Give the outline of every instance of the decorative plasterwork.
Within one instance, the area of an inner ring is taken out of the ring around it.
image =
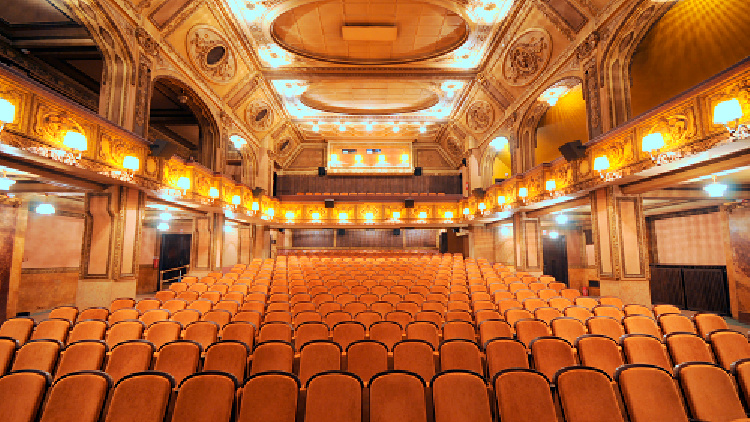
[[[256,100],[248,106],[246,113],[246,120],[255,131],[266,131],[272,127],[275,119],[274,113],[271,107],[264,101],[260,100]]]
[[[488,102],[479,100],[472,104],[467,111],[466,116],[466,123],[469,129],[475,132],[484,132],[493,124],[495,117],[495,113],[493,107]]]
[[[206,25],[195,25],[188,33],[187,37],[188,51],[192,62],[195,67],[212,81],[220,83],[226,83],[232,80],[236,74],[237,66],[235,57],[229,42],[222,36],[218,30]]]
[[[522,86],[533,82],[540,73],[546,66],[549,60],[552,48],[552,41],[548,32],[542,28],[534,28],[528,30],[517,36],[506,53],[503,63],[503,76],[508,84],[514,86]]]

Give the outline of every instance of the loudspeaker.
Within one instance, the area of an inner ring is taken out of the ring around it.
[[[340,236],[344,236],[346,234],[346,230],[344,229],[337,229],[337,235]]]
[[[326,168],[324,167],[318,167],[318,176],[325,176],[326,174]]]
[[[330,208],[330,209],[334,208],[335,204],[333,199],[325,199],[325,208]]]
[[[473,190],[473,194],[476,198],[480,199],[484,199],[484,198],[486,194],[486,190],[482,188],[476,188]]]
[[[398,228],[394,229],[393,230],[393,235],[395,236],[399,236],[401,234],[401,230]]]
[[[466,158],[462,158],[462,164],[463,166],[467,166],[467,160]]]
[[[422,176],[422,167],[415,167],[414,174],[416,176]]]
[[[406,199],[404,203],[404,207],[407,208],[414,208],[414,200],[412,199]]]
[[[453,228],[453,232],[457,234],[460,233],[460,228],[456,227],[457,228]]]
[[[258,197],[262,195],[265,189],[258,187],[252,189],[252,193],[253,197]]]
[[[284,233],[285,231],[285,229],[284,228],[280,228],[278,229],[279,233]]]
[[[585,158],[586,154],[586,148],[579,139],[575,141],[569,142],[559,147],[559,150],[562,154],[566,161],[570,162],[579,159]]]
[[[155,139],[149,147],[150,153],[152,156],[164,158],[169,159],[176,153],[178,149],[176,145],[166,140],[160,139]]]

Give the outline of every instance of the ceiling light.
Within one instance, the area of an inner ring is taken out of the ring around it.
[[[562,225],[567,223],[568,219],[567,215],[563,214],[558,214],[555,218],[555,219],[557,223]]]
[[[551,106],[555,106],[559,99],[563,96],[568,92],[570,88],[566,86],[556,86],[548,89],[541,94],[539,98],[542,101],[547,102]]]
[[[247,142],[245,139],[240,136],[236,135],[232,135],[231,137],[230,135],[230,141],[235,145],[233,146],[237,149],[241,149]]]
[[[549,233],[549,237],[552,239],[557,239],[559,237],[559,233],[555,231],[550,231]]]
[[[87,151],[87,140],[85,136],[79,132],[75,131],[68,131],[64,136],[63,141],[63,145],[69,148],[74,149],[80,151]]]
[[[509,144],[508,138],[501,136],[495,138],[491,141],[489,145],[495,150],[498,151],[508,148]]]
[[[159,216],[160,220],[167,221],[171,220],[172,218],[172,214],[168,212],[162,212],[164,213],[160,213]]]
[[[137,171],[138,170],[140,166],[140,162],[138,158],[134,156],[125,156],[123,160],[123,168],[128,169],[133,171]]]
[[[165,222],[162,222],[157,225],[157,229],[160,231],[166,231],[170,229],[170,228],[169,224]]]
[[[312,129],[316,133],[320,131],[320,128],[318,122],[317,122],[313,124]]]
[[[716,177],[717,176],[713,176],[713,182],[703,188],[708,193],[709,197],[723,197],[727,189],[727,185],[717,182]]]
[[[373,123],[371,122],[367,122],[365,126],[366,131],[371,132],[373,129]]]
[[[44,215],[48,215],[55,214],[56,210],[54,206],[52,204],[48,203],[41,203],[36,207],[35,212],[38,214]]]

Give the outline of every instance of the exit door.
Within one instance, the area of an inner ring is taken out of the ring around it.
[[[562,282],[568,285],[568,263],[566,237],[561,234],[558,238],[554,239],[545,236],[543,239],[543,270],[545,275],[554,276],[556,281]]]

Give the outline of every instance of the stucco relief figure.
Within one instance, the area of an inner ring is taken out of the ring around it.
[[[466,119],[467,125],[472,131],[481,132],[489,128],[494,120],[494,110],[490,104],[484,101],[478,101],[471,105],[467,112]]]
[[[536,77],[544,68],[548,62],[551,50],[551,40],[549,34],[542,30],[535,29],[527,32],[518,37],[506,55],[503,68],[504,77],[511,85],[525,85],[533,81]]]

